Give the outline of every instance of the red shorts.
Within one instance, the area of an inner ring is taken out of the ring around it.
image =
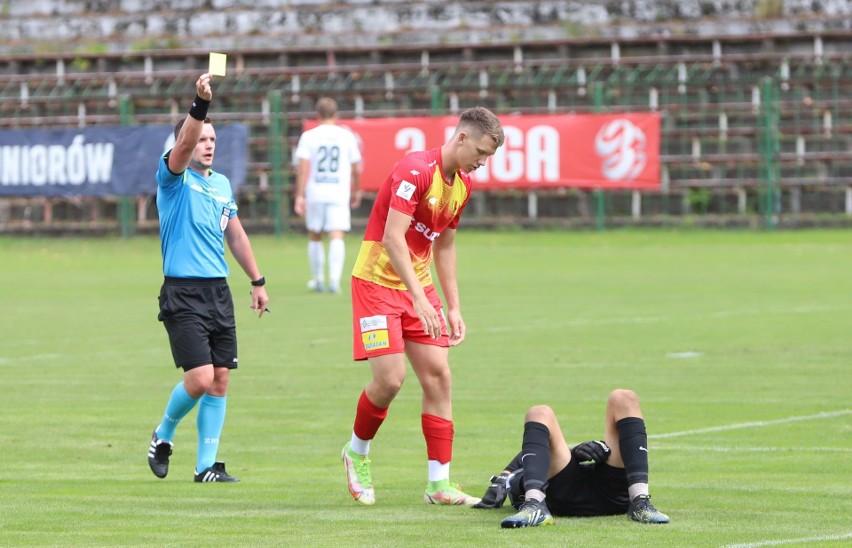
[[[414,311],[411,297],[409,291],[392,289],[353,277],[351,285],[351,293],[353,312],[353,359],[364,360],[370,357],[399,353],[404,353],[404,340],[444,347],[449,347],[449,338],[441,301],[433,284],[424,288],[427,298],[439,314],[442,323],[441,336],[437,339],[433,339],[426,333],[420,320]]]

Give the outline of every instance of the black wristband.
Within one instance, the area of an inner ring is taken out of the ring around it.
[[[195,119],[200,121],[204,121],[206,119],[210,101],[203,99],[197,95],[196,96],[189,111],[189,115]]]
[[[266,281],[265,282],[265,277],[261,276],[259,279],[251,281],[251,285],[255,287],[261,287],[265,285]]]

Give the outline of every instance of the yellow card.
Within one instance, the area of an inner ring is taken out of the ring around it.
[[[227,55],[223,53],[218,53],[210,52],[209,57],[209,68],[208,72],[212,75],[217,76],[226,76],[226,69]]]

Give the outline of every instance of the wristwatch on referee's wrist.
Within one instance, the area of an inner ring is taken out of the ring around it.
[[[250,282],[252,286],[256,287],[260,287],[264,286],[266,282],[265,277],[261,276],[258,280],[253,280]]]

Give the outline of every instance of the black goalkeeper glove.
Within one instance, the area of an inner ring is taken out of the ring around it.
[[[587,467],[591,467],[604,462],[608,459],[611,453],[610,449],[604,441],[591,440],[577,445],[572,450],[572,456],[578,460],[581,466]]]
[[[490,480],[491,484],[482,498],[480,502],[476,503],[472,508],[485,509],[492,509],[501,508],[507,496],[509,475],[501,475],[497,476],[492,476]]]

